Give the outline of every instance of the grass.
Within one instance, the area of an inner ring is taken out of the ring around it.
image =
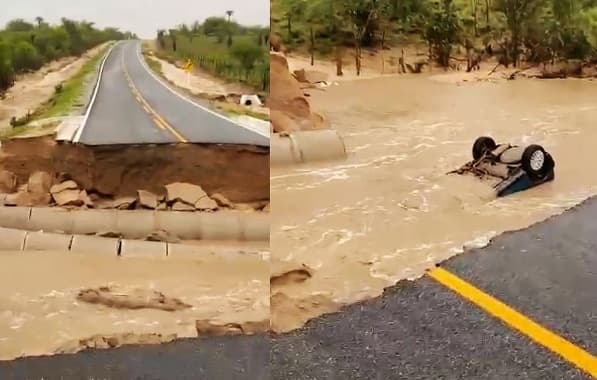
[[[166,40],[163,47],[156,44],[155,54],[158,58],[166,60],[170,62],[192,60],[196,67],[200,68],[213,75],[230,82],[239,83],[243,83],[253,88],[257,91],[266,91],[269,86],[269,64],[268,52],[266,46],[262,46],[263,50],[262,62],[256,62],[256,66],[248,73],[241,66],[234,57],[231,56],[230,50],[225,41],[220,41],[215,37],[201,35],[190,38],[181,35],[177,39],[177,50],[175,53],[170,41]],[[232,37],[235,42],[242,42],[256,45],[257,35],[236,35]]]
[[[56,126],[56,123],[52,123],[38,127],[33,127],[28,124],[35,120],[39,120],[54,117],[65,116],[71,113],[83,92],[86,78],[90,75],[97,71],[100,62],[109,47],[106,47],[84,64],[75,75],[56,87],[54,95],[46,102],[40,106],[33,112],[21,118],[11,121],[11,127],[4,128],[0,129],[0,140],[4,140],[28,133],[47,130]]]
[[[62,84],[61,90],[57,90],[53,97],[45,104],[41,108],[40,113],[33,119],[40,119],[58,116],[67,116],[78,102],[84,90],[85,80],[87,76],[97,71],[98,67],[108,48],[104,48],[95,56],[85,63],[75,75]]]
[[[265,121],[271,121],[268,115],[263,113],[252,111],[252,110],[242,106],[227,103],[217,102],[215,106],[226,113],[234,115],[243,115],[248,116]]]

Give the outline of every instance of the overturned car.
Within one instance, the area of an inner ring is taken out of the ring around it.
[[[496,144],[491,137],[484,136],[476,139],[473,145],[472,152],[473,160],[451,173],[464,174],[473,174],[482,178],[491,177],[499,181],[493,186],[498,197],[504,196],[536,186],[554,179],[554,172],[555,162],[549,153],[540,145],[531,145],[524,147],[508,144]]]

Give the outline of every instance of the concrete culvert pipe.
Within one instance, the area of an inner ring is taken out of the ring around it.
[[[128,239],[142,239],[158,231],[164,231],[183,240],[236,240],[269,241],[269,214],[228,211],[209,213],[141,210],[68,210],[52,208],[0,207],[0,227],[26,230],[81,235],[112,232]]]
[[[272,136],[270,146],[270,165],[277,166],[333,160],[341,160],[347,158],[346,148],[343,140],[335,130],[329,129],[323,130],[316,130],[295,132],[283,135],[275,134]]]

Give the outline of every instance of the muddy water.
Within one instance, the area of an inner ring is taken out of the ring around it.
[[[269,264],[258,254],[199,254],[178,259],[124,258],[66,253],[45,253],[1,253],[0,258],[0,360],[23,356],[49,354],[63,348],[72,349],[73,342],[96,335],[110,335],[127,333],[142,334],[147,333],[176,334],[180,337],[196,336],[195,321],[206,319],[219,323],[260,321],[269,317]],[[114,286],[124,293],[135,289],[159,291],[168,297],[177,298],[192,307],[173,312],[151,309],[120,309],[77,301],[77,295],[81,289]]]
[[[504,231],[519,229],[559,213],[595,193],[597,188],[597,172],[593,168],[597,138],[597,83],[573,80],[561,81],[517,81],[497,83],[469,83],[460,86],[423,77],[395,77],[342,83],[323,92],[314,91],[310,99],[314,107],[326,114],[344,137],[349,151],[348,161],[273,170],[271,184],[274,211],[271,238],[274,267],[303,264],[313,268],[313,277],[300,283],[288,284],[276,290],[303,302],[302,313],[290,321],[273,311],[273,326],[279,330],[291,329],[330,307],[379,294],[383,288],[401,279],[417,277],[434,264],[461,252],[464,246],[479,246],[487,243],[489,238]],[[488,185],[470,177],[444,175],[470,159],[472,142],[480,135],[491,135],[499,142],[542,144],[556,160],[556,181],[503,199],[493,199]]]

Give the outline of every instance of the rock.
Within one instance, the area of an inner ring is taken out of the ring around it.
[[[93,304],[98,304],[109,307],[119,309],[129,309],[133,310],[142,309],[154,309],[166,311],[176,311],[191,308],[191,305],[184,303],[180,299],[168,297],[161,293],[154,290],[144,289],[124,289],[108,286],[103,286],[98,288],[92,288],[81,290],[77,296],[77,300]]]
[[[196,211],[195,207],[183,202],[179,201],[178,201],[174,203],[172,207],[172,210],[177,211]]]
[[[152,209],[156,209],[158,206],[158,197],[154,194],[148,191],[142,190],[138,190],[137,192],[137,196],[138,204],[142,207]]]
[[[35,194],[41,194],[48,193],[52,185],[52,178],[50,174],[46,172],[42,171],[38,171],[32,174],[31,174],[28,180],[28,192]]]
[[[180,201],[185,203],[189,205],[194,205],[198,200],[207,195],[200,186],[187,183],[178,182],[166,185],[166,198],[167,202],[173,202]]]
[[[150,241],[164,242],[173,243],[180,243],[181,241],[178,237],[164,230],[157,230],[148,235],[145,240]]]
[[[81,190],[79,194],[79,199],[84,203],[82,204],[88,207],[92,207],[93,206],[93,202],[86,192],[86,190]]]
[[[81,206],[84,204],[84,200],[80,198],[80,191],[77,189],[66,189],[68,190],[63,190],[59,192],[52,193],[52,197],[58,206]]]
[[[156,208],[156,210],[167,210],[168,207],[166,203],[160,203]]]
[[[214,193],[210,198],[214,200],[220,207],[225,207],[234,208],[234,203],[230,202],[230,200],[224,196],[225,195],[218,193]]]
[[[313,84],[328,81],[328,74],[324,72],[319,71],[311,70],[300,69],[293,72],[294,77],[300,82]]]
[[[123,210],[128,209],[130,209],[136,201],[136,198],[132,197],[121,197],[116,199],[111,202],[111,208],[119,209]]]
[[[218,207],[218,205],[215,200],[214,200],[207,196],[205,196],[197,201],[195,204],[195,208],[198,210],[216,210]]]
[[[17,178],[15,174],[9,171],[4,170],[0,170],[0,192],[7,193],[11,193],[15,192],[17,185]]]
[[[50,188],[50,193],[55,194],[53,193],[58,193],[64,190],[74,190],[78,189],[78,185],[73,181],[69,180],[64,182],[54,185]]]
[[[219,323],[208,320],[197,320],[195,324],[196,330],[199,337],[206,336],[229,336],[245,334],[246,335],[251,335],[268,331],[270,327],[270,323],[269,318],[261,321],[249,321],[238,323]]]

